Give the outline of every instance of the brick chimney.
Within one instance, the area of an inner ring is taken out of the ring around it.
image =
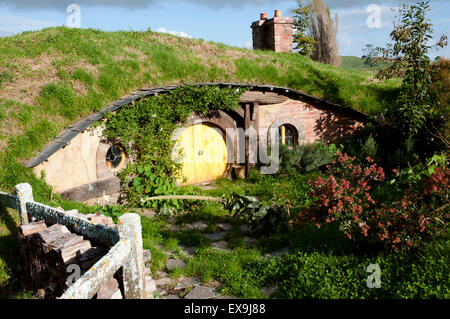
[[[253,48],[261,50],[271,50],[277,52],[293,52],[293,18],[289,17],[283,17],[281,10],[275,10],[274,18],[268,19],[266,13],[262,13],[259,21],[253,22],[251,27],[253,31]]]

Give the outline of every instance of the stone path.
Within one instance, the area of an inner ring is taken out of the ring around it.
[[[166,251],[168,258],[165,267],[165,271],[156,271],[153,275],[155,279],[147,278],[149,289],[157,298],[164,299],[234,299],[237,297],[220,295],[218,289],[222,284],[219,282],[202,283],[201,278],[193,277],[187,278],[183,277],[177,278],[171,278],[169,273],[178,268],[182,269],[186,267],[186,263],[170,251]],[[209,228],[207,222],[199,221],[188,223],[180,227],[175,225],[175,219],[171,219],[168,229],[173,232],[195,230],[200,231],[205,238],[211,241],[210,247],[216,250],[228,253],[232,251],[228,246],[228,242],[225,240],[229,231],[233,229],[234,225],[227,223],[218,223],[214,225],[217,232],[204,232]],[[243,235],[242,239],[247,247],[251,247],[257,243],[257,239],[252,237],[250,228],[246,225],[240,225],[239,228]],[[194,258],[196,247],[179,245],[182,258]],[[279,250],[265,254],[264,257],[269,258],[282,256],[288,252],[288,248],[284,248]],[[260,291],[267,297],[273,295],[277,289],[274,285],[269,287],[263,287]],[[158,249],[163,249],[163,247],[158,247]]]

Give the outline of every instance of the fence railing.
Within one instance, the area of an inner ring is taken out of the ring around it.
[[[86,219],[79,218],[65,214],[53,208],[34,201],[31,185],[25,183],[15,186],[15,194],[0,193],[0,205],[19,211],[21,223],[26,225],[29,221],[42,220],[49,225],[60,224],[65,226],[72,232],[77,234],[94,243],[105,245],[111,248],[108,253],[93,266],[62,294],[61,299],[91,299],[98,291],[114,274],[119,268],[123,267],[124,298],[129,299],[143,299],[145,291],[143,250],[142,241],[142,232],[140,216],[136,214],[125,214],[119,218],[117,229],[92,223]]]

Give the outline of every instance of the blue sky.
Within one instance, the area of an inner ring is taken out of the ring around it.
[[[145,30],[150,28],[154,31],[176,32],[181,35],[243,47],[251,47],[251,22],[257,20],[261,12],[267,12],[271,18],[275,9],[281,9],[286,17],[296,5],[296,0],[174,0],[170,1],[158,0],[131,0],[125,1],[113,0],[0,0],[0,36],[8,36],[25,31],[41,29],[45,27],[65,25],[69,14],[65,10],[70,3],[78,4],[81,9],[81,28],[95,28],[108,31],[117,30]],[[341,55],[362,56],[362,50],[368,43],[378,46],[384,46],[388,41],[394,15],[391,9],[396,7],[403,1],[399,0],[327,0],[323,1],[331,7],[333,14],[338,13],[339,27],[338,39]],[[443,34],[450,35],[450,0],[431,0],[432,11],[429,16],[433,22],[436,39]],[[366,11],[370,4],[377,4],[381,10],[381,28],[368,28],[367,20],[371,13]],[[450,58],[450,47],[433,53],[432,56],[443,55]]]

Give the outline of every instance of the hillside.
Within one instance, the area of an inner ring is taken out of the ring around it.
[[[386,62],[377,63],[377,65],[373,67],[369,67],[371,66],[365,64],[365,59],[353,56],[342,56],[341,59],[342,59],[342,63],[340,67],[345,69],[357,71],[376,72],[381,69],[386,67],[390,64]]]
[[[108,32],[61,27],[35,32],[28,32],[12,37],[0,38],[0,189],[7,191],[17,183],[32,178],[31,174],[19,163],[32,156],[64,128],[93,112],[99,110],[112,101],[141,88],[171,84],[220,81],[269,84],[294,88],[315,96],[369,113],[379,112],[392,98],[400,82],[393,81],[382,84],[372,81],[372,74],[328,66],[313,62],[309,59],[295,54],[283,54],[235,48],[224,45],[151,32]]]

